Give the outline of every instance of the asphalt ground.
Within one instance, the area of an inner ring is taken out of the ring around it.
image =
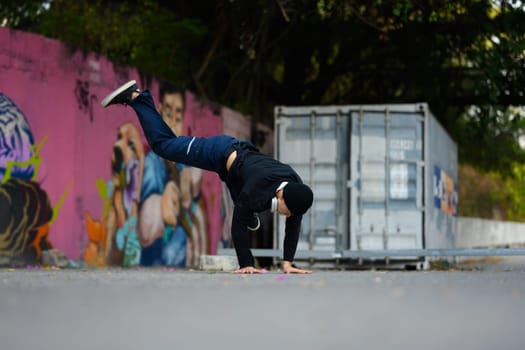
[[[344,271],[314,270],[313,275],[284,275],[277,270],[260,275],[240,275],[176,269],[111,269],[107,270],[69,269],[0,269],[0,350],[21,349],[341,349],[525,349],[525,262],[522,258],[517,260],[496,260],[484,265],[466,264],[467,268],[442,271]]]

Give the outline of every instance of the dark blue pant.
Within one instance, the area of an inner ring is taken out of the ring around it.
[[[229,152],[239,141],[232,137],[225,135],[215,136],[207,138],[202,137],[180,136],[176,136],[166,123],[165,123],[155,107],[152,97],[149,91],[144,91],[140,95],[130,102],[130,106],[134,109],[137,114],[147,140],[153,151],[161,157],[172,161],[207,170],[213,171],[219,174],[220,178],[224,181],[226,177],[226,161]]]

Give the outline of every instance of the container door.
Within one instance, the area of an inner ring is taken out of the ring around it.
[[[424,189],[423,176],[424,172],[423,151],[424,119],[422,113],[390,111],[386,106],[384,110],[368,110],[364,109],[351,113],[352,123],[351,146],[351,174],[349,184],[351,196],[350,227],[351,250],[419,249],[423,247],[423,201]]]
[[[348,118],[343,118],[338,114],[319,114],[305,108],[294,110],[287,108],[287,114],[281,113],[277,120],[276,126],[277,134],[277,158],[282,162],[291,165],[301,177],[305,183],[312,187],[314,194],[314,201],[311,209],[303,216],[301,234],[297,250],[335,251],[340,249],[343,243],[343,232],[346,232],[346,221],[344,215],[348,200],[343,197],[348,171],[348,158],[346,146],[348,141]],[[276,248],[283,248],[285,217],[276,215],[277,226]]]

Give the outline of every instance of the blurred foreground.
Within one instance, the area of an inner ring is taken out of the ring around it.
[[[502,259],[496,258],[469,264],[467,270],[431,271],[315,271],[311,276],[285,275],[276,270],[260,275],[236,275],[177,269],[53,270],[0,269],[0,348],[5,349],[205,349],[319,349],[323,348],[370,349],[522,349],[524,342],[522,319],[525,312],[525,259],[520,257]]]

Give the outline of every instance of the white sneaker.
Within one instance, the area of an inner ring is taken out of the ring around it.
[[[102,100],[101,105],[104,108],[112,104],[128,104],[131,100],[131,96],[133,92],[140,92],[137,85],[135,80],[131,80],[116,89],[108,95]]]

